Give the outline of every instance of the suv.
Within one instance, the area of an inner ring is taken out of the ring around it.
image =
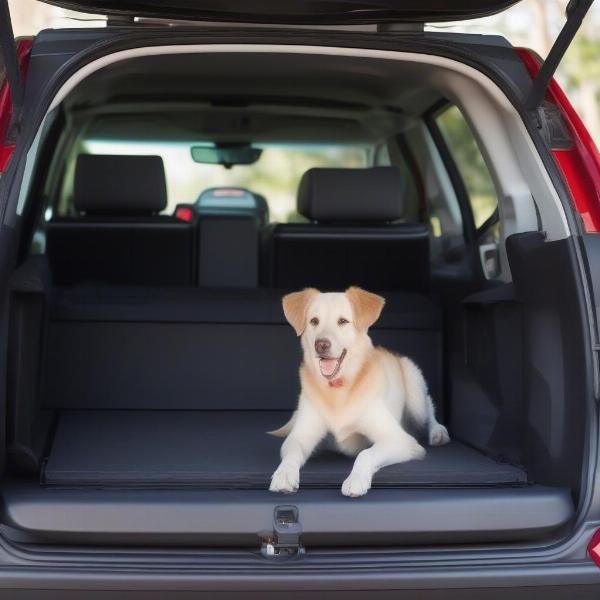
[[[600,594],[600,491],[598,469],[600,238],[600,157],[591,139],[552,75],[592,1],[570,2],[566,24],[546,61],[495,36],[424,32],[424,22],[472,18],[504,9],[517,0],[260,2],[55,0],[51,4],[109,15],[106,29],[49,30],[14,44],[6,0],[0,0],[0,34],[7,80],[0,95],[0,228],[1,368],[0,598],[83,598],[274,597],[283,591],[295,599],[316,591],[319,597],[496,598],[566,597],[597,598]],[[386,309],[372,331],[373,339],[419,363],[453,442],[428,451],[425,460],[387,467],[376,474],[372,491],[362,499],[344,498],[339,489],[352,461],[323,451],[308,460],[297,495],[283,497],[268,491],[269,478],[278,462],[279,441],[264,434],[287,420],[298,396],[299,345],[280,308],[283,293],[306,286],[341,290],[355,284],[385,295]],[[203,188],[207,205],[193,206]]]

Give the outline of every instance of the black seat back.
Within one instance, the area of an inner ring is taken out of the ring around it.
[[[195,279],[194,256],[194,225],[158,213],[167,206],[166,184],[162,159],[156,156],[81,155],[78,159],[75,176],[74,201],[75,216],[54,218],[47,226],[47,253],[54,280],[60,284],[73,284],[83,282],[146,285],[191,285]]]
[[[251,288],[259,286],[260,254],[260,243],[263,229],[268,221],[268,206],[264,197],[243,188],[212,188],[203,192],[195,206],[198,217],[198,284],[203,287]]]
[[[289,289],[313,286],[322,289],[343,289],[353,284],[375,290],[404,290],[426,292],[429,288],[429,232],[425,225],[401,222],[406,210],[404,192],[406,184],[399,170],[393,167],[379,167],[368,169],[311,169],[302,178],[298,193],[298,212],[313,222],[309,224],[292,224],[278,225],[273,229],[270,256],[272,284],[276,287]]]

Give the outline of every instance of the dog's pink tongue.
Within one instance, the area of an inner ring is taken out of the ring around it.
[[[337,359],[320,359],[319,364],[322,375],[326,377],[332,376],[337,367]]]

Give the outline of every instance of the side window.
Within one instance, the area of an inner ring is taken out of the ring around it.
[[[389,166],[392,164],[391,162],[389,150],[387,143],[380,143],[375,147],[374,151],[373,166]]]
[[[402,195],[404,199],[404,211],[402,220],[406,222],[419,222],[421,219],[421,208],[423,207],[425,200],[419,192],[415,170],[417,167],[414,163],[414,158],[411,151],[402,148],[402,144],[399,143],[399,138],[395,137],[383,142],[375,148],[372,166],[378,167],[393,166],[399,169],[402,175],[402,180],[403,184]]]
[[[466,254],[466,248],[461,208],[451,179],[447,171],[435,138],[424,121],[406,131],[404,139],[415,160],[414,171],[422,206],[420,222],[429,224],[431,262],[434,269],[454,268],[462,262]]]
[[[498,199],[493,181],[471,129],[457,106],[451,106],[436,116],[435,120],[449,153],[453,160],[463,185],[472,214],[484,272],[489,279],[499,274],[498,245],[500,234],[498,214]]]

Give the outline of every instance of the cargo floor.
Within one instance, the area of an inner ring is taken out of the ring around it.
[[[278,462],[281,440],[264,433],[282,425],[290,417],[288,412],[272,411],[64,411],[59,415],[54,437],[42,476],[42,482],[49,486],[77,486],[160,487],[192,486],[209,489],[265,489]],[[527,473],[513,465],[500,463],[454,440],[447,447],[429,448],[425,460],[395,465],[383,469],[375,476],[373,488],[385,488],[435,486],[511,486],[527,484]],[[339,487],[351,469],[352,459],[321,449],[308,462],[301,473],[301,487],[306,488]]]

